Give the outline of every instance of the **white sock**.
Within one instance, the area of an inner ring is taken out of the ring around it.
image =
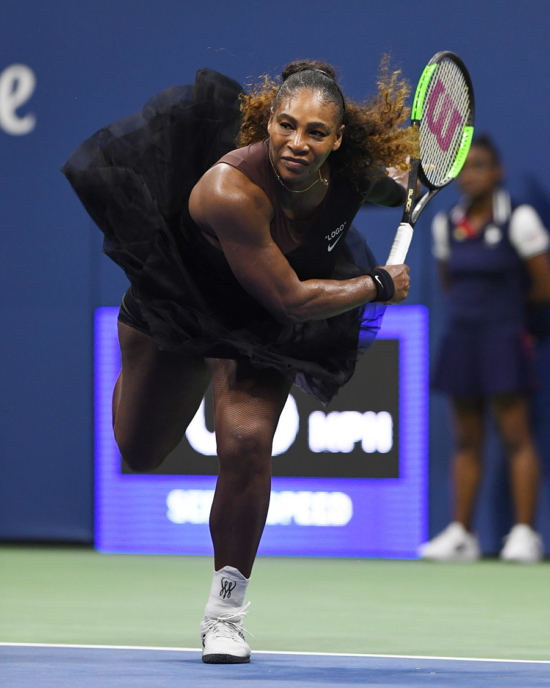
[[[205,616],[212,618],[216,618],[222,615],[230,613],[242,607],[244,603],[244,599],[249,581],[242,575],[238,569],[230,566],[226,566],[218,571],[214,571],[214,575],[209,598],[205,610]]]

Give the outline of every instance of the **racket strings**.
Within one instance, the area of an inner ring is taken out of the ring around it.
[[[470,100],[468,86],[462,71],[453,60],[446,58],[439,64],[432,77],[426,93],[420,128],[420,145],[422,169],[429,182],[435,186],[441,186],[446,181],[460,148],[464,129],[467,124],[470,111]]]
[[[462,127],[463,122],[468,110],[468,98],[461,72],[451,60],[445,60],[437,71],[437,75],[432,81],[428,98],[429,107],[424,120],[424,136],[426,155],[428,159],[430,172],[434,182],[445,176],[455,157],[460,144]]]

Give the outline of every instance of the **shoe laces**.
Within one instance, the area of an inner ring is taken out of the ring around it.
[[[208,617],[204,620],[205,630],[212,633],[216,637],[225,637],[234,639],[235,634],[244,639],[243,632],[253,637],[253,635],[243,627],[243,620],[248,614],[247,610],[251,603],[249,601],[245,606],[234,612],[230,612],[212,619]]]

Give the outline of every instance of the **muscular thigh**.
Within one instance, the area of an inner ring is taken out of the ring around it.
[[[292,383],[274,369],[256,370],[247,361],[219,359],[208,359],[208,364],[211,372],[214,402],[215,424],[218,447],[218,456],[221,464],[238,462],[242,466],[264,459],[270,459],[273,438],[279,418],[288,396]]]
[[[113,420],[116,439],[123,456],[134,470],[146,470],[156,467],[179,442],[198,407],[210,382],[210,374],[204,359],[195,359],[160,350],[152,338],[129,326],[119,322],[119,337],[121,352],[121,373],[115,389],[113,404]]]

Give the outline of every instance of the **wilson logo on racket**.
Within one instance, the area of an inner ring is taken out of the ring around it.
[[[422,73],[415,93],[411,115],[412,126],[418,131],[420,156],[411,162],[404,212],[386,264],[395,265],[404,263],[413,235],[413,229],[418,218],[431,199],[458,175],[466,158],[473,137],[475,108],[473,88],[469,74],[463,62],[456,54],[449,51],[443,51],[435,54]],[[421,198],[414,198],[418,179],[428,189]]]
[[[441,149],[446,152],[450,146],[456,129],[462,122],[461,114],[455,106],[452,99],[447,92],[441,80],[439,80],[429,97],[426,118],[430,131],[434,134]],[[443,101],[436,118],[436,109],[441,96],[443,96]],[[446,123],[447,123],[445,134],[442,133]]]

